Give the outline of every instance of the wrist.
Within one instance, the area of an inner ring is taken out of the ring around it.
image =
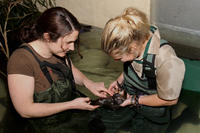
[[[133,95],[131,98],[131,104],[138,107],[140,106],[139,101],[140,96],[136,95]]]
[[[136,95],[135,99],[135,103],[138,108],[140,106],[139,101],[140,96],[138,95]]]
[[[136,105],[136,103],[135,99],[136,95],[133,95],[131,98],[131,105],[137,106]]]

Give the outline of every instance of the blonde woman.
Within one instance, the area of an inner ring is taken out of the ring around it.
[[[125,92],[127,92],[127,99],[120,105],[125,107],[111,113],[112,112],[107,111],[108,115],[104,112],[101,118],[108,132],[109,128],[108,119],[115,115],[120,118],[122,123],[113,128],[119,128],[127,122],[131,123],[131,131],[135,133],[158,133],[165,132],[170,120],[169,106],[175,105],[177,103],[181,89],[183,78],[184,80],[185,67],[183,61],[177,57],[174,50],[167,42],[168,41],[161,40],[158,28],[150,25],[145,14],[138,10],[133,8],[127,8],[122,15],[118,16],[115,18],[111,19],[107,22],[103,31],[101,45],[103,50],[115,60],[124,62],[124,72],[109,86],[109,90],[115,93],[119,82],[123,87]],[[119,116],[121,113],[121,118]],[[127,111],[120,111],[125,110]]]

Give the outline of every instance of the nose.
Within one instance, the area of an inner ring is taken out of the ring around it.
[[[72,45],[70,45],[69,50],[74,51],[75,47],[74,49],[74,44]]]
[[[74,51],[75,47],[74,49],[74,44],[70,44],[66,45],[63,45],[62,47],[63,51]]]

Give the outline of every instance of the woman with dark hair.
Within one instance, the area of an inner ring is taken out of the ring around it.
[[[9,60],[7,68],[8,72],[8,83],[10,95],[14,106],[18,113],[23,117],[29,119],[38,132],[60,132],[58,133],[66,132],[65,128],[62,128],[62,125],[69,127],[70,124],[66,124],[72,115],[72,110],[93,110],[99,107],[90,105],[90,98],[76,98],[75,83],[87,87],[94,95],[101,97],[106,97],[105,93],[109,93],[102,83],[96,83],[90,80],[79,71],[73,64],[68,55],[68,52],[74,50],[74,46],[78,39],[80,25],[76,18],[68,11],[61,7],[55,7],[44,11],[34,25],[31,27],[24,27],[20,35],[21,39],[24,43],[21,47],[14,52]]]

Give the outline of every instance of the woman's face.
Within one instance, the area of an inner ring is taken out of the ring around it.
[[[132,61],[134,58],[135,60],[135,58],[134,54],[128,53],[124,53],[120,55],[112,55],[112,56],[114,60],[123,62]]]
[[[79,32],[77,31],[73,31],[72,33],[64,36],[65,37],[61,37],[57,40],[58,41],[49,45],[52,53],[60,57],[64,57],[65,56],[67,52],[75,50],[74,49],[76,40],[78,39]]]
[[[132,49],[128,52],[123,52],[123,53],[118,51],[121,51],[118,49],[114,50],[111,54],[111,58],[112,56],[114,60],[118,60],[122,62],[132,61],[133,60],[139,56],[139,54],[138,49],[135,48],[136,44],[135,43],[131,43],[133,44],[130,44],[130,49]]]

